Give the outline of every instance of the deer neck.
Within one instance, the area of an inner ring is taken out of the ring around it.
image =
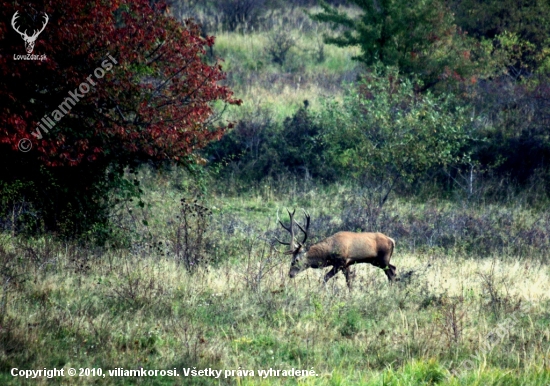
[[[330,265],[328,255],[319,248],[314,248],[318,246],[312,246],[306,253],[303,257],[305,263],[306,261],[307,265],[313,268],[320,268],[325,266]]]

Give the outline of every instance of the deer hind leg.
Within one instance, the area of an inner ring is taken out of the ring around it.
[[[396,267],[389,263],[390,255],[382,255],[384,256],[378,258],[373,264],[374,265],[382,269],[390,282],[390,284],[395,281],[396,275]]]
[[[394,282],[396,278],[396,267],[392,265],[387,262],[383,261],[377,263],[376,266],[380,267],[384,272],[389,280],[390,284]]]
[[[387,268],[384,269],[390,283],[394,282],[396,279],[396,267],[388,263]]]

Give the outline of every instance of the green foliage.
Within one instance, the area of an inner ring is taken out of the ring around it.
[[[453,15],[442,0],[425,0],[412,2],[404,0],[394,0],[372,1],[352,0],[363,11],[359,17],[354,17],[321,1],[323,12],[311,16],[315,20],[329,23],[340,32],[335,36],[326,36],[326,42],[340,46],[360,46],[361,54],[355,58],[369,66],[380,64],[398,67],[403,74],[419,76],[427,88],[441,80],[443,75],[464,79],[476,67],[471,55],[472,41],[458,29],[454,23]]]
[[[288,54],[291,50],[296,44],[295,39],[285,30],[282,28],[273,32],[269,37],[269,43],[266,49],[267,52],[271,58],[271,61],[282,66],[286,62]]]
[[[550,2],[542,0],[453,0],[448,3],[455,14],[457,24],[471,35],[479,39],[484,38],[493,39],[505,33],[515,34],[522,40],[533,44],[539,50],[549,45],[547,40],[550,35]]]
[[[239,176],[247,180],[260,180],[264,178],[289,173],[311,177],[333,178],[333,176],[323,163],[324,146],[321,142],[319,136],[323,129],[322,123],[314,122],[314,116],[308,109],[309,102],[306,100],[303,107],[299,108],[294,115],[285,119],[282,123],[278,124],[271,119],[268,112],[260,110],[246,120],[239,121],[235,128],[219,142],[213,144],[207,149],[207,153],[213,162],[224,163],[231,161],[233,167],[226,171],[234,172],[238,170]]]
[[[510,176],[513,182],[524,188],[530,185],[535,185],[548,192],[550,185],[550,173],[547,162],[550,156],[550,137],[547,125],[539,122],[545,118],[539,116],[533,121],[519,124],[511,130],[503,130],[497,127],[487,131],[487,141],[477,148],[472,156],[482,165],[492,166],[493,174],[504,176]],[[508,123],[512,121],[519,120],[521,116],[519,111],[524,110],[520,108],[529,106],[516,106],[513,112],[519,115],[515,117],[511,114],[503,115],[498,119]],[[524,118],[527,122],[530,118]]]
[[[304,101],[304,106],[297,111],[294,116],[285,119],[283,123],[283,129],[281,135],[273,145],[274,150],[277,152],[280,164],[287,170],[299,174],[304,174],[307,176],[326,176],[325,170],[322,164],[322,155],[325,149],[323,145],[319,140],[319,136],[323,129],[320,123],[315,122],[308,110],[308,101]]]
[[[20,232],[26,234],[35,232],[41,228],[41,222],[33,209],[32,201],[36,200],[36,189],[33,183],[29,181],[24,181],[17,179],[9,184],[0,180],[0,220],[0,229],[11,231],[13,235]]]
[[[532,76],[535,74],[540,75],[548,74],[550,69],[550,49],[547,43],[544,47],[540,48],[534,43],[525,39],[519,34],[514,32],[504,31],[504,32],[490,39],[481,37],[479,49],[482,65],[480,65],[478,75],[486,79],[499,80],[493,78],[505,75],[509,75],[519,80],[533,82]]]
[[[349,338],[354,336],[360,329],[361,320],[361,316],[357,309],[351,308],[345,312],[345,314],[342,319],[338,321],[339,326],[338,329],[340,333],[343,337],[347,337]]]
[[[2,204],[0,215],[4,222],[11,222],[8,228],[16,232],[36,232],[51,231],[64,236],[73,235],[79,235],[91,229],[94,225],[101,226],[106,224],[108,214],[107,210],[109,198],[101,194],[118,183],[119,172],[110,179],[100,173],[105,170],[105,165],[83,165],[70,168],[49,168],[31,163],[23,163],[24,166],[17,169],[4,168],[1,172],[3,182],[0,197]],[[17,154],[11,156],[4,153],[0,158],[3,164],[7,165],[10,159],[16,158],[20,159],[25,158]]]
[[[113,5],[99,1],[82,5],[66,0],[44,3],[35,10],[36,16],[55,13],[57,22],[81,27],[75,33],[64,29],[51,29],[46,48],[57,65],[43,67],[38,72],[33,61],[22,62],[5,76],[7,67],[0,67],[0,117],[3,127],[0,131],[0,180],[6,188],[0,191],[0,200],[5,206],[0,207],[0,222],[12,221],[11,229],[16,230],[14,213],[24,206],[27,213],[37,217],[24,228],[36,228],[73,237],[94,230],[100,230],[102,240],[107,230],[112,189],[126,189],[123,169],[145,163],[189,165],[195,161],[195,152],[223,134],[226,127],[216,127],[211,123],[213,102],[233,103],[230,89],[217,83],[226,78],[219,64],[208,65],[204,59],[205,49],[213,45],[215,38],[201,35],[200,26],[189,20],[183,24],[167,16],[161,8],[148,1],[118,2]],[[2,50],[13,51],[22,43],[15,32],[2,40]],[[71,38],[97,48],[85,54],[72,48]],[[0,13],[12,16],[16,10],[15,4],[3,3]],[[18,151],[23,139],[29,141],[27,152]],[[20,194],[18,202],[12,198],[14,190]],[[92,75],[85,79],[85,74],[93,74],[99,83],[94,83]],[[11,220],[4,220],[12,208]]]
[[[326,150],[324,154],[325,162],[337,169],[340,174],[388,184],[390,190],[398,182],[409,184],[422,177],[432,169],[463,162],[469,158],[467,146],[472,139],[470,116],[467,108],[461,105],[450,95],[435,95],[428,93],[421,95],[416,92],[412,81],[401,78],[396,70],[389,70],[387,75],[375,72],[366,76],[364,80],[356,87],[351,87],[343,102],[329,100],[317,119],[326,125],[321,137]]]
[[[548,173],[547,160],[550,153],[550,140],[548,134],[550,99],[550,52],[548,48],[538,50],[536,44],[523,39],[516,33],[505,32],[490,40],[483,40],[482,45],[487,54],[484,74],[480,74],[484,79],[468,89],[467,97],[478,115],[477,131],[487,139],[472,149],[472,158],[476,160],[481,168],[501,177],[510,177],[522,187],[536,179],[538,184],[550,186],[550,178]]]
[[[407,364],[404,368],[397,371],[391,368],[385,371],[382,377],[384,385],[392,386],[395,385],[434,385],[443,384],[447,379],[448,373],[446,369],[434,360],[430,360],[428,361],[415,361]]]

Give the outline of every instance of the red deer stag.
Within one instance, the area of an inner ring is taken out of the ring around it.
[[[279,218],[279,222],[284,229],[290,233],[291,238],[289,243],[276,239],[281,244],[290,246],[290,250],[286,251],[285,255],[292,255],[292,261],[289,274],[293,279],[298,273],[308,268],[321,268],[332,266],[332,268],[324,277],[325,283],[340,271],[344,273],[348,287],[351,291],[351,280],[354,275],[351,271],[351,266],[358,263],[369,263],[384,270],[390,282],[394,282],[396,275],[396,267],[389,263],[395,246],[395,240],[381,233],[367,233],[339,232],[313,245],[306,251],[303,244],[307,241],[310,218],[308,213],[304,211],[306,222],[305,229],[294,219],[295,209],[292,213],[288,211],[290,218],[290,226],[286,227]],[[301,243],[296,241],[293,226],[294,222],[303,233],[304,237]]]

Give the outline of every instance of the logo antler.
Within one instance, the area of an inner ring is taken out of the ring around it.
[[[16,11],[11,21],[11,24],[14,30],[21,35],[25,43],[25,46],[27,53],[31,54],[34,48],[35,42],[40,33],[44,30],[49,20],[48,14],[44,14],[45,20],[43,25],[40,30],[34,30],[33,35],[29,36],[26,33],[27,29],[23,32],[19,31],[15,23],[18,16],[18,11]]]

